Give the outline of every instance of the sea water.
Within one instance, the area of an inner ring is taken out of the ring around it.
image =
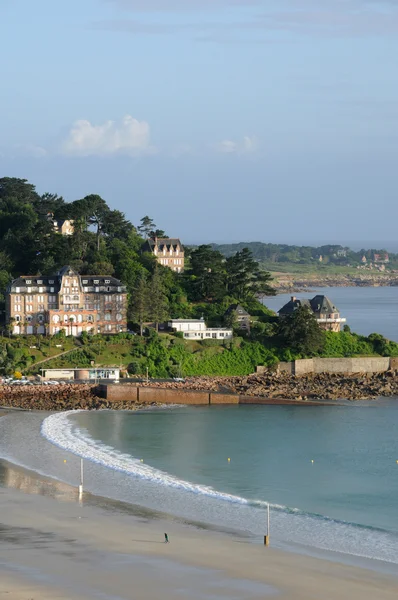
[[[267,307],[276,312],[289,301],[293,294],[298,298],[311,298],[318,294],[327,295],[340,311],[341,317],[347,318],[347,323],[353,332],[366,336],[372,333],[379,333],[392,340],[398,342],[398,287],[332,287],[328,288],[315,288],[310,291],[282,294],[269,298],[265,298],[263,302]]]
[[[300,548],[313,553],[327,551],[349,557],[375,558],[398,566],[398,399],[356,403],[351,406],[297,407],[277,406],[183,407],[137,412],[109,411],[58,413],[46,416],[39,414],[12,414],[0,420],[0,454],[8,460],[77,486],[80,474],[79,457],[84,458],[85,489],[94,493],[169,514],[189,521],[237,531],[259,541],[266,532],[266,504],[270,503],[273,544],[285,548]]]
[[[94,411],[50,414],[26,413],[10,414],[0,420],[0,456],[30,469],[77,486],[80,478],[80,458],[84,458],[84,488],[91,492],[220,529],[235,529],[260,542],[266,531],[266,505],[270,502],[272,539],[274,545],[317,553],[327,551],[343,556],[376,559],[398,566],[398,398],[353,403],[346,406],[281,406],[181,407],[135,412]],[[398,288],[336,288],[323,290],[335,302],[354,330],[366,334],[376,330],[398,341]],[[275,308],[281,307],[288,297],[277,297],[266,303]]]

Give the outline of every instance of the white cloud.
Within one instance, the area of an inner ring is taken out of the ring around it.
[[[216,145],[216,150],[221,153],[228,154],[243,154],[256,152],[258,148],[258,144],[257,139],[253,136],[245,136],[242,141],[224,140]]]
[[[140,121],[127,114],[120,122],[110,120],[100,125],[93,125],[89,120],[79,120],[75,122],[61,148],[64,154],[76,156],[100,156],[118,154],[137,155],[155,152],[155,148],[150,146],[150,128],[148,123],[144,121]]]

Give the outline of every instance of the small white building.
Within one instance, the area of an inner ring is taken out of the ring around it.
[[[120,377],[120,368],[95,367],[97,368],[76,368],[42,369],[41,372],[43,380],[83,381],[111,380],[118,381]]]
[[[168,328],[175,332],[182,332],[185,339],[192,339],[196,340],[213,339],[219,340],[232,339],[233,335],[232,329],[222,328],[208,328],[203,318],[201,319],[175,319],[168,322]]]

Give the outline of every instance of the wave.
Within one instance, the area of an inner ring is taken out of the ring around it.
[[[129,454],[124,454],[100,441],[94,439],[84,431],[73,424],[69,417],[81,411],[69,411],[61,413],[56,413],[44,419],[41,428],[41,434],[49,441],[60,448],[105,467],[148,481],[217,499],[244,505],[250,504],[247,499],[230,494],[220,492],[209,486],[196,484],[186,481],[150,466],[133,457]]]
[[[116,471],[157,484],[174,488],[226,502],[243,505],[264,510],[268,506],[268,501],[249,499],[219,491],[209,486],[197,484],[184,480],[146,464],[128,454],[124,454],[113,447],[91,437],[86,430],[82,430],[73,423],[69,417],[83,411],[70,411],[51,415],[42,422],[41,433],[48,441],[60,448],[70,452],[79,457]],[[314,519],[320,522],[353,527],[387,534],[397,537],[395,533],[373,526],[355,523],[333,518],[320,514],[306,512],[298,508],[294,508],[283,505],[269,503],[270,508],[274,511],[297,516]]]

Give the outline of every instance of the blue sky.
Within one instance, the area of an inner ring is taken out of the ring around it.
[[[69,201],[91,193],[99,193],[114,207],[123,210],[136,224],[145,213],[153,217],[158,226],[188,242],[259,240],[288,243],[395,241],[398,212],[397,182],[398,111],[398,0],[161,0],[0,0],[0,62],[2,77],[0,100],[0,174],[28,178],[41,191],[57,192]]]

